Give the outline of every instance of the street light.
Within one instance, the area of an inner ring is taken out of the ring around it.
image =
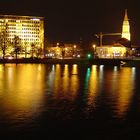
[[[74,45],[74,49],[76,49],[76,47],[78,46]]]
[[[76,54],[76,50],[77,46],[75,44],[73,47],[73,56],[74,58]]]
[[[95,57],[95,53],[96,45],[94,43],[92,47],[93,47],[93,52],[94,50],[93,55],[94,53],[94,59]]]

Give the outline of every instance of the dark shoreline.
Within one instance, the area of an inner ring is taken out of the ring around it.
[[[71,59],[53,59],[45,58],[41,59],[37,58],[28,58],[24,59],[0,59],[0,64],[13,63],[18,64],[23,63],[27,64],[25,63],[37,64],[41,63],[42,64],[78,64],[93,65],[93,64],[97,65],[101,65],[116,66],[129,66],[131,67],[136,66],[140,66],[140,60],[130,59],[89,59],[85,58]]]

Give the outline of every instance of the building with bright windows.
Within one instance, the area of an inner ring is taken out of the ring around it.
[[[29,16],[25,16],[7,15],[0,15],[0,33],[3,32],[5,32],[5,37],[8,42],[13,42],[14,37],[17,36],[18,36],[21,42],[21,46],[24,48],[26,48],[26,50],[28,53],[29,54],[32,46],[35,46],[36,49],[41,48],[43,51],[44,45],[44,18],[42,17]]]
[[[126,56],[127,54],[126,55],[127,51],[127,48],[124,46],[120,44],[116,44],[112,45],[105,45],[101,47],[97,47],[96,49],[96,53],[97,53],[99,58],[122,58]]]

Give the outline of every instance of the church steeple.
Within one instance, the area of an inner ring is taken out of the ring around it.
[[[125,14],[123,22],[122,31],[122,38],[126,38],[126,39],[130,40],[130,27],[127,13],[127,9],[125,9]]]
[[[125,9],[125,12],[124,21],[128,21],[127,9]]]

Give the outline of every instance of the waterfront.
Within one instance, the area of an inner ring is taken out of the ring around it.
[[[134,139],[139,136],[140,120],[140,89],[139,85],[140,77],[140,69],[133,67],[107,66],[99,65],[70,65],[62,64],[64,65],[56,64],[57,65],[49,64],[1,64],[0,67],[0,127],[1,137],[12,139],[11,138],[19,139],[23,138],[28,139],[34,138],[39,139],[45,137],[49,139],[74,139],[79,138],[88,139],[92,138],[99,139]]]

